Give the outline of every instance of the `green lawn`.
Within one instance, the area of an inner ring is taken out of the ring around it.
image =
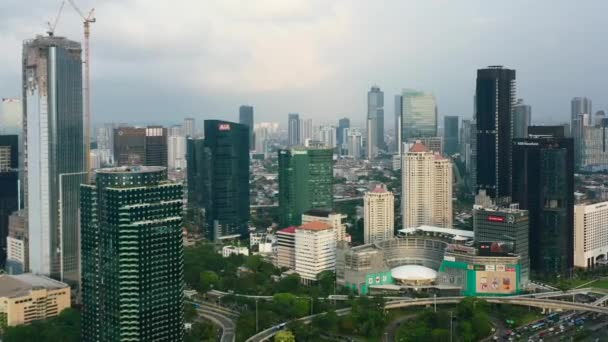
[[[591,287],[603,289],[608,289],[608,280],[600,280],[595,282],[589,285],[591,286]]]

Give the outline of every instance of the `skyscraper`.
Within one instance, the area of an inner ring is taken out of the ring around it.
[[[528,128],[531,124],[531,106],[524,103],[523,99],[518,99],[516,103],[513,108],[513,138],[528,138]]]
[[[401,145],[403,141],[402,136],[402,121],[403,99],[402,95],[397,94],[399,95],[395,95],[394,102],[394,122],[395,138],[394,149],[396,153],[397,151],[398,156],[401,156],[401,150],[402,146]]]
[[[571,122],[579,118],[579,115],[584,114],[593,115],[592,108],[592,102],[590,98],[584,97],[574,97],[571,101]]]
[[[296,146],[302,143],[300,136],[300,123],[299,114],[295,113],[290,113],[288,116],[288,142],[289,146]]]
[[[96,170],[96,183],[81,186],[81,199],[82,293],[83,302],[82,317],[82,341],[121,341],[130,340],[153,341],[183,341],[183,310],[184,268],[182,233],[182,185],[167,181],[166,167],[120,167]]]
[[[0,135],[0,267],[3,267],[6,259],[7,239],[9,228],[9,216],[19,209],[18,166],[18,135]]]
[[[160,126],[148,126],[145,130],[145,159],[144,166],[161,166],[168,167],[168,158],[167,135],[167,128]]]
[[[342,148],[346,143],[346,129],[350,128],[350,119],[348,118],[343,118],[338,121],[337,135],[337,143],[340,148]]]
[[[22,128],[22,104],[19,99],[9,98],[2,98],[0,110],[0,134],[6,134],[4,135],[15,134],[21,134]]]
[[[239,107],[239,124],[246,125],[249,129],[250,143],[249,141],[250,149],[254,150],[255,145],[255,140],[253,132],[254,126],[254,110],[253,106],[243,105]]]
[[[402,111],[401,115],[402,139],[403,142],[411,142],[423,137],[434,137],[438,136],[437,131],[437,107],[434,95],[430,93],[413,90],[404,90],[401,95],[402,99],[401,107]]]
[[[500,66],[491,66],[485,69],[477,70],[476,95],[477,163],[476,190],[485,189],[489,196],[495,199],[511,196],[511,150],[512,128],[512,111],[515,98],[515,70],[507,69]]]
[[[208,238],[215,241],[245,234],[248,228],[249,212],[249,131],[247,126],[231,122],[216,120],[205,120],[205,139],[189,139],[187,151],[188,157],[188,195],[190,208],[204,210],[204,226]]]
[[[388,191],[385,185],[377,185],[373,190],[365,193],[364,200],[364,243],[367,244],[383,241],[393,238],[394,234],[394,197],[392,192]]]
[[[403,227],[408,228],[423,225],[432,225],[451,229],[453,220],[452,207],[452,166],[451,161],[429,151],[419,140],[403,155],[402,166],[402,201]]]
[[[565,274],[570,271],[573,265],[573,217],[574,195],[574,152],[572,139],[547,136],[538,136],[525,139],[513,139],[513,202],[518,203],[521,208],[529,211],[530,221],[530,257],[531,269],[538,274],[551,275]]]
[[[25,202],[28,213],[30,268],[33,273],[49,276],[77,286],[80,280],[79,269],[80,263],[78,221],[78,214],[80,199],[79,185],[86,181],[85,147],[83,117],[83,87],[81,47],[79,43],[60,37],[45,37],[39,36],[34,39],[25,41],[23,48],[23,78],[25,169]]]
[[[322,142],[328,147],[332,148],[332,149],[337,147],[338,146],[337,141],[337,128],[331,125],[325,125],[320,127],[318,140]]]
[[[332,149],[294,148],[289,149],[279,150],[279,197],[280,223],[282,227],[297,225],[301,224],[301,217],[304,212],[313,208],[333,209],[333,170]]]
[[[367,159],[372,160],[377,156],[379,149],[383,148],[384,144],[384,94],[378,86],[372,86],[367,95],[367,102],[368,106],[366,122],[367,122]]]
[[[122,127],[114,129],[114,157],[115,163],[119,166],[168,166],[167,129],[161,126],[148,126],[147,128],[129,127]]]
[[[346,147],[348,155],[354,159],[360,159],[362,154],[362,134],[360,130],[356,128],[351,128],[347,130],[346,137]]]
[[[594,126],[590,126],[582,127],[580,146],[579,150],[575,149],[575,153],[579,152],[578,159],[581,161],[579,166],[583,171],[594,172],[608,170],[608,119],[603,118],[599,123]]]
[[[459,116],[444,116],[444,140],[443,149],[445,155],[451,155],[455,154],[459,152]]]
[[[195,119],[193,118],[186,118],[184,119],[183,128],[183,132],[186,137],[194,137],[196,133]]]
[[[169,170],[186,169],[186,137],[180,134],[178,135],[169,135],[167,139],[167,150],[168,166]]]

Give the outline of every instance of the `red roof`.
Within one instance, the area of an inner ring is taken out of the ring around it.
[[[371,191],[374,193],[384,193],[388,192],[385,187],[380,185],[376,185],[376,187]]]
[[[301,225],[298,229],[310,230],[317,231],[332,229],[332,226],[328,224],[321,222],[317,221],[313,221]]]
[[[410,148],[409,152],[413,152],[417,153],[428,152],[428,150],[425,145],[420,142],[421,141],[416,141],[416,143]]]
[[[438,153],[435,153],[434,155],[434,159],[437,160],[445,160],[448,159],[442,156]]]
[[[280,232],[278,233],[295,234],[295,232],[296,226],[291,226],[278,231]]]

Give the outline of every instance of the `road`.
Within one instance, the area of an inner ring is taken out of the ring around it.
[[[217,325],[222,329],[222,336],[220,340],[222,342],[235,342],[235,335],[236,325],[234,321],[229,317],[223,314],[217,312],[211,309],[203,307],[197,309],[197,312],[203,317],[211,321]]]
[[[417,315],[405,315],[407,316],[402,316],[397,318],[391,322],[390,321],[389,325],[385,328],[383,336],[386,336],[386,340],[389,341],[396,341],[395,336],[397,331],[401,324],[402,323],[416,316]]]

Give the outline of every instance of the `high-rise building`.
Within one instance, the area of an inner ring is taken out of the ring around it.
[[[598,125],[602,125],[602,120],[607,118],[604,110],[600,110],[595,113],[593,124],[597,126]]]
[[[196,132],[195,119],[193,118],[186,118],[184,119],[183,128],[183,134],[187,137],[195,137]]]
[[[346,135],[346,147],[348,156],[354,158],[352,159],[357,159],[361,158],[363,142],[362,141],[362,134],[360,130],[356,128],[348,128]]]
[[[592,109],[592,102],[590,98],[584,97],[574,97],[571,101],[571,122],[579,118],[579,115],[584,114],[591,115],[593,114]]]
[[[346,130],[350,128],[350,119],[348,118],[341,118],[338,123],[337,134],[337,143],[340,148],[342,148],[346,143]]]
[[[531,106],[524,103],[523,99],[518,99],[516,103],[513,107],[513,138],[528,138],[528,128],[531,124]]]
[[[444,154],[450,156],[459,152],[459,116],[444,116],[444,139],[443,148]]]
[[[595,268],[607,262],[608,248],[608,234],[606,234],[606,228],[608,225],[608,202],[599,202],[601,203],[575,205],[574,210],[574,266],[582,268]]]
[[[367,159],[372,160],[377,156],[379,149],[383,148],[384,144],[384,94],[378,86],[372,86],[367,95],[367,103],[368,107],[366,120],[367,124]]]
[[[114,148],[114,129],[113,124],[106,124],[102,127],[97,128],[97,137],[96,135],[97,148],[101,161],[100,159],[101,164],[105,166],[114,164],[114,158],[113,154]]]
[[[393,148],[399,157],[402,151],[401,151],[403,139],[402,138],[402,120],[403,100],[403,96],[399,94],[395,95],[394,102],[394,121],[395,139]]]
[[[337,147],[338,146],[337,139],[337,132],[336,127],[335,127],[331,125],[320,126],[318,140],[322,142],[328,147],[333,149]]]
[[[169,170],[181,170],[186,168],[186,137],[180,134],[178,135],[169,135],[167,138],[167,150],[168,166]]]
[[[306,146],[310,140],[313,140],[315,135],[315,131],[313,127],[313,123],[312,119],[300,119],[299,124],[300,133],[299,138],[299,145],[303,145]]]
[[[278,153],[279,173],[279,197],[280,223],[283,227],[301,225],[301,217],[304,212],[313,208],[324,208],[329,209],[333,208],[333,149],[302,148],[280,149]]]
[[[488,195],[494,199],[507,198],[511,195],[511,150],[512,128],[512,112],[515,101],[515,81],[516,75],[515,70],[507,69],[500,66],[492,66],[477,71],[476,94],[476,127],[477,131],[476,178],[476,190],[485,189]]]
[[[302,216],[302,224],[313,222],[320,222],[325,223],[330,225],[334,231],[336,236],[336,241],[346,241],[346,226],[344,222],[348,215],[341,214],[329,209],[319,208],[307,210]]]
[[[80,279],[79,221],[78,216],[80,197],[79,185],[87,180],[85,147],[83,105],[82,49],[79,43],[60,37],[38,37],[24,42],[23,51],[24,152],[25,156],[24,171],[25,205],[28,211],[28,219],[30,266],[32,273],[49,276],[78,287]]]
[[[21,134],[22,128],[22,105],[21,100],[12,98],[2,98],[0,109],[0,134],[10,135],[15,134]]]
[[[302,142],[300,138],[300,123],[299,114],[295,113],[290,113],[288,116],[288,146],[296,146],[301,144]]]
[[[131,127],[122,127],[114,129],[114,160],[118,166],[138,166],[142,165],[149,166],[168,166],[167,128],[160,126],[149,126],[145,128]]]
[[[402,202],[403,228],[417,227],[421,225],[430,225],[447,228],[451,228],[453,220],[452,209],[452,165],[450,160],[428,150],[421,142],[417,142],[403,156],[402,165]]]
[[[403,142],[410,142],[423,137],[434,137],[438,136],[437,124],[438,122],[437,115],[437,107],[435,98],[432,93],[424,92],[413,90],[404,90],[402,93],[401,115],[402,139]],[[435,152],[442,152],[440,150]]]
[[[531,137],[528,139],[513,139],[513,203],[518,203],[521,208],[529,211],[530,223],[530,256],[531,270],[536,273],[548,275],[565,274],[571,270],[573,263],[573,217],[574,195],[574,152],[572,139],[547,136],[541,136]]]
[[[249,150],[248,127],[240,124],[217,120],[205,120],[205,139],[189,139],[187,151],[188,157],[188,204],[191,209],[203,210],[205,219],[204,224],[208,238],[215,241],[247,234],[249,215]]]
[[[331,225],[320,222],[309,222],[295,228],[295,270],[304,282],[315,282],[318,276],[321,272],[335,269],[335,257],[336,243],[335,234]]]
[[[278,123],[272,122],[262,122],[254,125],[255,145],[255,149],[256,153],[261,153],[266,155],[270,149],[271,140],[275,138],[278,131]]]
[[[130,340],[153,341],[183,341],[184,279],[184,267],[182,233],[182,185],[168,181],[166,167],[143,166],[97,169],[95,183],[81,186],[81,224],[82,272],[82,331],[83,341],[121,341]]]
[[[394,197],[392,192],[388,191],[385,185],[378,185],[371,191],[366,192],[364,199],[364,243],[367,244],[388,240],[394,237]]]
[[[579,149],[575,149],[575,155],[579,152],[578,159],[580,160],[578,167],[584,171],[593,172],[608,170],[608,119],[603,118],[598,124],[592,126],[580,127],[581,133],[581,139]]]
[[[7,244],[7,239],[9,228],[9,216],[19,209],[19,190],[18,159],[18,135],[0,135],[0,267],[4,267],[6,258]]]
[[[239,106],[239,124],[245,125],[249,128],[249,132],[250,140],[249,145],[252,150],[255,146],[255,140],[253,132],[254,126],[254,110],[253,106],[245,105]]]
[[[7,248],[7,257],[5,269],[10,274],[19,274],[29,272],[29,242],[27,226],[27,212],[24,210],[20,210],[13,213],[9,218],[8,236],[6,240]]]
[[[277,231],[277,257],[276,266],[280,268],[284,267],[290,269],[295,270],[295,227],[294,226],[286,228]]]
[[[529,238],[530,228],[528,211],[519,209],[513,205],[513,208],[499,207],[486,207],[476,206],[474,210],[474,218],[473,223],[475,240],[478,242],[506,242],[514,244],[514,253],[520,256],[521,274],[521,278],[520,282],[524,284],[528,283],[530,279]]]

